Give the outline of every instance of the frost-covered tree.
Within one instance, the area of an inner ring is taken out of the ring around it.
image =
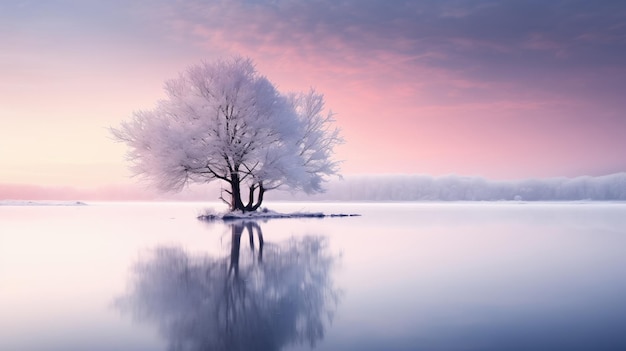
[[[150,180],[161,190],[178,191],[190,182],[205,183],[217,180],[227,183],[220,198],[228,204],[231,210],[254,211],[262,204],[264,192],[281,187],[311,193],[323,191],[322,184],[328,176],[338,174],[338,162],[332,159],[334,146],[343,141],[333,123],[332,113],[325,111],[323,96],[313,90],[306,93],[281,94],[268,79],[258,73],[250,59],[236,57],[231,59],[193,65],[174,79],[167,81],[165,85],[166,98],[158,102],[154,109],[135,112],[131,120],[112,130],[114,137],[129,146],[128,158],[132,163],[132,171]]]

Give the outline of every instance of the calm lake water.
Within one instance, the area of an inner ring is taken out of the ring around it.
[[[294,203],[267,204],[276,211],[322,211],[326,213],[361,213],[361,217],[313,219],[281,219],[252,223],[206,223],[195,218],[208,205],[195,203],[96,203],[76,207],[0,206],[0,350],[304,350],[312,348],[316,350],[626,350],[626,203],[475,203],[350,204]]]

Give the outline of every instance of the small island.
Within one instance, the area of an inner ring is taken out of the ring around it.
[[[220,213],[208,212],[197,217],[201,220],[212,221],[220,220],[225,221],[252,220],[256,220],[258,219],[263,220],[285,218],[315,218],[338,217],[356,217],[361,215],[359,214],[347,214],[343,213],[335,214],[327,214],[320,212],[304,212],[282,213],[263,208],[262,210],[251,212],[235,211],[231,211]]]

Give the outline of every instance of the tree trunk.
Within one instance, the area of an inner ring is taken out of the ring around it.
[[[258,187],[259,191],[256,204],[250,208],[250,211],[256,211],[260,206],[263,200],[265,189],[261,183]]]
[[[252,209],[254,202],[254,192],[258,185],[254,184],[249,187],[249,196],[248,203],[246,206],[246,210],[250,211],[254,211]]]
[[[231,211],[240,210],[245,212],[246,209],[241,199],[241,190],[240,186],[241,186],[239,177],[238,173],[233,172],[231,176],[231,188],[232,192]]]
[[[245,211],[252,212],[252,211],[256,211],[260,206],[263,200],[265,189],[261,183],[258,184],[250,186],[249,200],[247,205],[245,207]],[[255,204],[254,198],[254,194],[256,189],[258,189],[258,194],[256,203]]]

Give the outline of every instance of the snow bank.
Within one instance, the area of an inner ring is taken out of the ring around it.
[[[0,206],[84,206],[88,204],[80,201],[36,201],[14,200],[0,200]]]

